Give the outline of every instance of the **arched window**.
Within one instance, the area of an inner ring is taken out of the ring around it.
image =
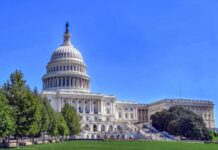
[[[113,126],[111,124],[108,129],[108,131],[113,131]]]
[[[79,109],[79,113],[82,113],[82,110],[80,106]]]
[[[107,109],[107,114],[111,113],[110,112],[110,109],[108,107]]]
[[[86,124],[85,126],[85,130],[89,131],[90,130],[89,125]]]
[[[89,113],[88,107],[86,105],[85,107],[85,112],[88,113]]]
[[[126,112],[125,117],[126,118],[128,118],[128,114]]]
[[[103,124],[101,127],[101,131],[105,131],[105,126]]]
[[[97,125],[93,125],[93,131],[97,131]]]
[[[119,112],[119,118],[123,117],[122,116],[121,112]]]
[[[131,113],[131,119],[133,119],[133,113]]]
[[[122,127],[121,126],[117,126],[117,131],[122,132]]]
[[[95,114],[99,113],[97,111],[97,109],[98,108],[94,107],[94,114]]]

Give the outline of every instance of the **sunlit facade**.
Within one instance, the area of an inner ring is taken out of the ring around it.
[[[170,99],[163,100],[150,104],[140,104],[136,102],[122,101],[118,101],[115,96],[102,94],[92,93],[90,90],[90,78],[87,72],[87,67],[80,52],[75,48],[71,42],[71,36],[68,23],[66,25],[66,31],[64,34],[64,39],[63,44],[54,51],[49,62],[46,67],[47,72],[43,77],[43,89],[42,94],[48,97],[49,101],[54,109],[56,111],[60,112],[65,103],[68,103],[74,107],[81,117],[81,123],[82,131],[78,138],[106,138],[104,137],[112,138],[134,138],[132,133],[140,131],[138,124],[149,123],[151,122],[150,117],[154,113],[171,107],[172,106],[178,105],[191,110],[203,117],[205,123],[208,128],[214,128],[214,124],[213,103],[210,101],[202,101]]]

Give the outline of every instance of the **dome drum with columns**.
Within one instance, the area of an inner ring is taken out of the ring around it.
[[[156,134],[151,136],[152,132],[148,132],[143,129],[144,125],[149,125],[151,121],[150,117],[155,113],[174,106],[181,106],[194,112],[203,118],[204,121],[207,128],[215,128],[213,111],[214,105],[212,101],[204,101],[200,100],[198,101],[179,99],[168,99],[162,100],[149,104],[140,104],[136,102],[124,101],[118,101],[115,96],[108,95],[90,92],[90,79],[87,73],[87,67],[80,52],[72,45],[70,38],[71,36],[68,28],[69,26],[67,22],[66,26],[66,30],[64,34],[64,43],[54,51],[50,60],[46,67],[46,73],[43,77],[43,88],[42,95],[46,96],[55,111],[60,112],[64,105],[67,103],[74,107],[81,118],[80,120],[82,131],[78,136],[78,138],[105,138],[117,139],[140,138],[153,137],[157,140]]]
[[[64,34],[64,41],[62,45],[56,49],[54,53],[52,55],[50,62],[48,63],[46,68],[47,70],[46,74],[43,77],[43,90],[55,90],[53,91],[59,90],[63,91],[84,92],[90,92],[89,88],[90,80],[89,76],[87,74],[86,66],[82,57],[81,53],[72,45],[71,40],[71,36],[68,28],[69,26],[67,22],[66,27],[66,31]]]

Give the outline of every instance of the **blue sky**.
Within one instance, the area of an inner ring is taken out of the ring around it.
[[[160,0],[147,1],[145,0],[103,0],[90,0],[66,1],[42,0],[34,1],[24,0],[22,1],[7,1],[1,2],[0,9],[0,47],[0,84],[2,85],[9,77],[10,73],[17,69],[22,70],[28,83],[32,87],[36,86],[40,91],[42,86],[41,78],[45,71],[45,67],[50,58],[53,51],[62,43],[65,23],[68,20],[70,24],[70,30],[74,46],[80,50],[88,67],[88,72],[91,77],[91,88],[93,92],[112,94],[123,100],[134,100],[140,102],[147,103],[165,98],[184,98],[213,100],[215,104],[216,121],[218,121],[218,44],[218,1],[214,0],[183,0],[179,1],[171,0],[166,1]]]

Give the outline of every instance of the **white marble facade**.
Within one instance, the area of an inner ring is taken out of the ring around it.
[[[81,124],[83,130],[80,135],[80,138],[102,138],[106,137],[111,138],[130,138],[131,134],[130,133],[138,130],[136,123],[150,123],[150,116],[154,113],[170,107],[177,104],[180,105],[182,100],[178,101],[174,100],[169,103],[165,101],[160,101],[150,104],[141,104],[134,102],[117,101],[115,96],[94,93],[90,92],[90,78],[87,73],[87,67],[80,52],[72,45],[70,37],[68,22],[66,25],[66,31],[64,34],[64,41],[62,45],[55,50],[49,62],[46,67],[47,71],[43,78],[43,89],[42,94],[48,97],[51,104],[55,111],[60,111],[66,102],[74,107],[81,116]],[[202,114],[209,114],[204,119],[208,128],[214,128],[213,103],[210,101],[198,101],[198,104],[194,101],[189,101],[188,105],[181,105],[186,107],[195,105],[197,109],[201,109],[206,112]],[[203,106],[204,106],[211,109],[204,109]]]

